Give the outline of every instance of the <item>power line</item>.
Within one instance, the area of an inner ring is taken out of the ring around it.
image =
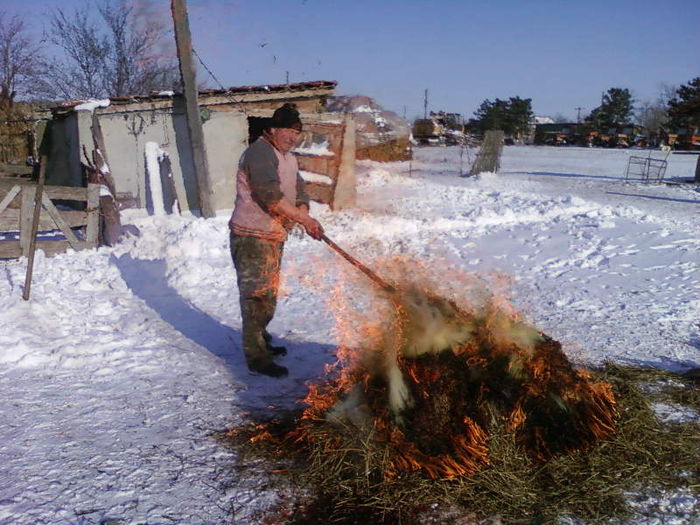
[[[231,95],[228,89],[223,86],[223,85],[206,64],[200,56],[192,46],[192,51],[202,66],[217,84],[218,84],[222,91],[224,91],[226,97],[239,107],[247,115],[248,115],[247,111],[244,105],[238,100]]]

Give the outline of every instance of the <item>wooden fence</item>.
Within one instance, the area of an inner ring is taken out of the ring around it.
[[[100,185],[90,183],[87,188],[82,188],[59,186],[44,186],[41,211],[38,231],[60,230],[65,240],[50,240],[38,239],[36,247],[48,255],[65,252],[69,247],[75,250],[97,247],[99,239],[99,197]],[[12,258],[28,255],[31,238],[33,212],[37,186],[33,184],[18,184],[11,187],[0,203],[0,232],[19,232],[19,241],[0,241],[0,258]],[[86,204],[85,210],[58,210],[53,200],[68,201],[77,201]],[[85,227],[85,240],[78,239],[71,228]]]
[[[307,172],[310,176],[305,177],[306,181],[306,190],[312,200],[331,205],[331,209],[340,209],[355,206],[356,194],[354,168],[356,147],[355,136],[355,125],[353,119],[347,118],[341,124],[318,121],[309,122],[305,119],[303,136],[301,147],[295,150],[302,176]],[[314,151],[314,145],[324,144],[326,151],[319,153]],[[322,175],[314,178],[313,175]]]

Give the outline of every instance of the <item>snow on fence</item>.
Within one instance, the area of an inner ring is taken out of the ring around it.
[[[295,149],[301,174],[306,183],[306,190],[312,200],[327,204],[334,210],[355,205],[356,195],[354,167],[356,147],[354,121],[349,117],[338,123],[320,121],[310,121],[302,116],[304,123],[303,137],[299,147]]]
[[[76,250],[97,247],[98,243],[99,217],[99,197],[100,185],[89,183],[87,188],[59,186],[45,186],[42,201],[42,208],[39,223],[39,232],[59,230],[66,239],[60,240],[49,240],[41,238],[37,239],[37,249],[41,249],[48,255],[64,252],[70,247]],[[19,232],[19,240],[0,241],[0,258],[14,258],[28,255],[31,238],[33,211],[37,188],[35,184],[18,184],[11,187],[0,203],[0,232]],[[58,210],[52,200],[85,202],[86,206],[85,210]],[[79,239],[71,229],[85,227],[84,240]],[[9,206],[15,199],[19,199],[19,208]]]

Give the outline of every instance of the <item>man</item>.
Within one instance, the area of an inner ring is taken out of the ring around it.
[[[237,191],[235,206],[229,225],[231,254],[236,271],[239,290],[242,320],[243,347],[249,371],[275,377],[282,377],[288,374],[288,369],[273,362],[273,356],[286,354],[285,347],[275,347],[270,344],[271,337],[265,328],[275,315],[282,253],[288,231],[296,224],[300,224],[313,239],[320,239],[323,232],[322,225],[309,215],[308,197],[304,191],[303,182],[299,174],[297,161],[291,150],[297,145],[302,128],[298,112],[292,104],[285,104],[274,112],[269,129],[244,152],[239,162],[236,185]]]

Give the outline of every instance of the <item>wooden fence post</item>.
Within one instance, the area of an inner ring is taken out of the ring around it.
[[[354,119],[349,115],[345,115],[342,139],[342,146],[340,154],[338,173],[331,207],[335,210],[356,206],[356,187],[355,167],[356,155],[356,131]]]
[[[171,8],[174,24],[177,51],[184,90],[186,113],[186,119],[190,135],[190,142],[192,150],[194,168],[198,191],[200,212],[204,218],[216,217],[216,213],[213,207],[213,199],[212,186],[207,161],[202,125],[197,97],[196,70],[192,57],[192,46],[187,9],[186,0],[171,0]]]
[[[29,255],[31,240],[31,233],[33,220],[34,206],[36,199],[36,195],[37,187],[33,185],[23,185],[21,194],[20,215],[20,222],[19,226],[20,232],[20,246],[22,256],[28,257]]]
[[[100,185],[96,184],[88,184],[87,191],[87,203],[86,210],[88,214],[86,232],[86,241],[90,247],[97,247],[99,244],[99,230],[100,208],[100,199],[99,195],[100,191]]]
[[[42,156],[40,170],[39,179],[36,191],[34,202],[33,216],[31,226],[31,233],[28,257],[28,262],[23,295],[24,301],[29,300],[33,269],[34,257],[36,246],[36,239],[44,194],[43,193],[46,171],[46,165],[48,160],[46,156]]]

